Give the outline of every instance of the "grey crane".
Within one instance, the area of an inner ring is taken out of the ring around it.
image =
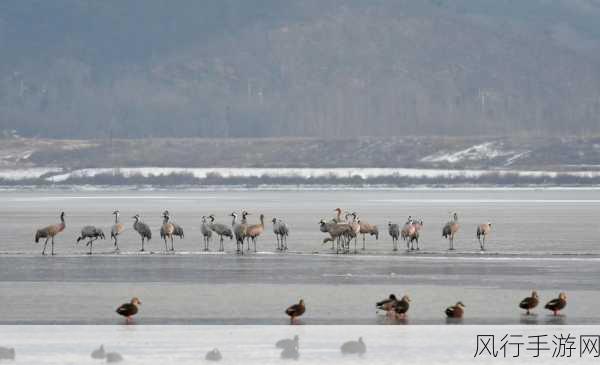
[[[201,231],[203,238],[204,247],[204,251],[209,251],[209,246],[210,240],[212,236],[212,231],[208,225],[206,216],[202,216],[202,220]]]
[[[82,240],[89,239],[85,246],[89,246],[90,249],[88,255],[92,255],[93,242],[98,239],[106,239],[102,229],[94,226],[89,225],[83,227],[80,235],[77,239],[77,244]]]
[[[146,240],[150,241],[152,237],[152,234],[150,229],[148,225],[144,223],[140,220],[140,216],[141,215],[137,214],[131,218],[135,219],[134,220],[134,222],[133,227],[135,231],[137,231],[141,238],[141,241],[142,247],[140,251],[145,251],[144,246],[145,240]]]
[[[224,251],[223,237],[227,237],[231,239],[233,239],[233,234],[230,228],[227,226],[223,224],[219,223],[214,223],[215,218],[213,214],[211,214],[210,216],[209,214],[210,223],[209,225],[210,229],[218,235],[220,239],[220,251]]]
[[[458,221],[458,214],[454,212],[452,219],[444,225],[442,232],[443,237],[448,239],[449,241],[449,250],[454,250],[454,238],[460,227]]]
[[[360,220],[356,214],[357,213],[348,213],[345,217],[346,221],[347,221],[351,228],[351,231],[348,233],[350,237],[354,240],[354,244],[355,248],[354,253],[357,253],[357,244],[358,236],[360,233]],[[350,221],[348,221],[348,216],[352,216],[354,218]]]
[[[260,223],[259,224],[249,225],[247,228],[246,234],[248,238],[248,242],[252,240],[254,247],[254,252],[257,252],[257,238],[263,233],[264,229],[264,216],[262,213],[259,218],[260,219]],[[249,249],[249,242],[248,245],[248,251]]]
[[[36,231],[35,242],[38,243],[41,238],[46,238],[43,249],[42,255],[45,255],[45,250],[48,242],[51,238],[51,254],[54,255],[54,237],[59,234],[64,230],[66,226],[65,219],[65,213],[61,211],[60,217],[61,223],[56,224],[41,228]]]
[[[176,236],[183,240],[184,236],[184,231],[182,227],[171,219],[172,218],[170,212],[167,210],[165,210],[164,213],[165,214],[169,215],[170,221],[169,219],[170,224],[172,224],[174,229],[173,232],[173,236]]]
[[[400,228],[398,224],[395,224],[391,222],[388,222],[388,230],[389,234],[392,238],[393,246],[393,251],[397,251],[398,249],[398,243],[400,235]]]
[[[328,223],[323,220],[319,222],[321,232],[329,233],[330,237],[324,239],[323,244],[336,241],[337,244],[336,249],[336,253],[340,253],[340,245],[344,253],[349,252],[349,243],[352,236],[351,235],[352,227],[348,224],[339,224],[331,222]]]
[[[360,230],[359,233],[362,234],[362,238],[363,244],[362,250],[366,249],[365,244],[366,246],[366,234],[369,234],[371,236],[375,236],[376,240],[378,240],[379,232],[378,228],[377,226],[364,221],[365,220],[359,220],[356,212],[354,212],[350,215],[353,215],[356,221],[357,220],[360,226]]]
[[[165,243],[165,251],[168,252],[169,250],[167,243],[168,238],[171,242],[171,251],[174,251],[173,242],[174,225],[170,222],[170,217],[168,211],[164,211],[161,215],[163,219],[163,223],[160,229],[160,235],[161,239],[163,239]]]
[[[272,218],[273,227],[273,231],[276,236],[277,242],[277,249],[283,251],[288,250],[287,243],[287,238],[289,234],[289,229],[286,223],[282,220],[277,218]]]
[[[476,232],[476,234],[478,241],[479,241],[481,250],[484,251],[485,249],[485,245],[486,237],[491,233],[492,227],[492,222],[488,222],[478,225]]]
[[[242,211],[242,219],[240,223],[237,223],[237,217],[238,217],[237,213],[233,212],[229,215],[234,218],[232,218],[232,226],[233,232],[235,236],[237,253],[245,254],[243,249],[244,241],[247,235],[247,216],[249,213],[245,211]]]
[[[115,240],[114,241],[114,244],[116,251],[119,251],[118,242],[118,236],[125,230],[125,226],[121,223],[119,222],[119,218],[120,214],[119,210],[116,210],[112,213],[115,217],[115,222],[113,226],[111,228],[111,239]]]

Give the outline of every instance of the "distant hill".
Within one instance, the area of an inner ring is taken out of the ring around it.
[[[48,138],[238,137],[294,137],[341,138],[425,136],[502,136],[536,138],[548,136],[585,135],[600,133],[600,0],[289,0],[206,0],[202,1],[116,0],[92,1],[66,0],[8,0],[0,2],[0,130],[16,130],[20,136]]]
[[[384,168],[451,169],[577,171],[600,171],[600,137],[570,138],[543,137],[529,138],[461,137],[409,137],[373,137],[330,139],[302,138],[237,139],[150,139],[46,140],[16,138],[0,139],[0,170],[30,168],[61,168],[67,170],[91,168],[161,167],[168,168],[196,168],[219,167],[246,168]]]

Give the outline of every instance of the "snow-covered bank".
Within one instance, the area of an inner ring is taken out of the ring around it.
[[[81,169],[45,177],[47,181],[62,182],[72,178],[92,177],[103,174],[121,175],[125,177],[140,176],[146,177],[176,174],[188,174],[200,179],[204,179],[212,175],[217,175],[225,178],[248,177],[278,177],[317,178],[327,177],[344,178],[359,177],[363,179],[382,177],[391,177],[395,176],[417,178],[435,178],[444,177],[451,178],[458,177],[475,178],[490,174],[509,175],[515,175],[527,177],[543,177],[556,178],[559,174],[567,176],[595,178],[600,176],[600,171],[571,171],[567,172],[545,171],[497,170],[474,170],[440,169],[385,168],[188,168],[141,167],[137,168],[123,168],[115,169],[103,168]]]
[[[193,168],[171,167],[103,168],[88,168],[68,171],[62,168],[51,168],[10,169],[0,170],[0,185],[45,185],[158,185],[162,186],[177,185],[243,185],[247,184],[294,185],[302,184],[315,185],[390,185],[394,186],[419,185],[472,185],[501,186],[542,184],[546,186],[576,185],[583,186],[592,186],[600,184],[600,170],[584,171],[556,171],[507,169],[499,170],[391,168]]]

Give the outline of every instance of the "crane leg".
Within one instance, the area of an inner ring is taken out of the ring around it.
[[[47,246],[48,240],[49,242],[49,238],[48,237],[45,241],[42,253],[42,255],[45,255],[45,250]]]
[[[52,237],[51,244],[51,252],[52,250],[51,255],[53,256],[55,255],[54,248],[54,237]]]
[[[142,245],[141,252],[144,252],[144,239],[142,236]]]
[[[171,237],[171,251],[175,252],[173,251],[175,251],[174,248],[174,244],[173,240],[174,242],[172,235]]]
[[[364,251],[366,249],[365,240],[365,234],[362,235],[363,237],[362,236],[363,240],[363,245],[362,250]]]

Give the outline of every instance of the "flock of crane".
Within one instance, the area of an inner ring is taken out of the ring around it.
[[[260,215],[258,224],[249,224],[248,219],[249,213],[244,210],[239,216],[235,211],[229,215],[232,219],[231,224],[217,223],[214,215],[202,216],[201,232],[203,237],[203,249],[208,252],[213,235],[218,236],[219,242],[219,251],[224,251],[224,238],[235,239],[237,253],[244,254],[244,250],[249,251],[252,242],[255,253],[257,249],[257,240],[265,231],[264,214]],[[379,230],[377,226],[361,220],[356,212],[349,212],[345,213],[339,208],[335,208],[336,216],[329,220],[321,219],[319,223],[320,231],[329,235],[323,240],[323,244],[331,242],[332,250],[338,253],[351,253],[351,243],[354,242],[354,252],[357,252],[358,237],[362,234],[362,250],[366,248],[366,235],[374,236],[379,240]],[[419,243],[420,233],[424,225],[423,221],[409,216],[404,225],[388,222],[388,232],[392,239],[393,250],[397,252],[400,239],[405,240],[408,251],[420,250]],[[164,243],[166,252],[174,252],[174,237],[184,238],[184,229],[172,220],[170,212],[166,210],[161,213],[163,220],[160,230],[160,236]],[[37,230],[35,236],[36,243],[45,238],[42,255],[46,254],[47,243],[51,242],[51,254],[55,255],[53,238],[65,230],[65,212],[60,213],[60,223],[51,225]],[[288,250],[287,240],[290,232],[289,227],[281,218],[272,218],[272,223],[277,242],[276,248],[279,252]],[[91,256],[94,242],[99,239],[106,239],[103,230],[98,227],[89,225],[83,227],[77,241],[86,241]],[[134,230],[138,233],[141,239],[141,251],[145,251],[145,244],[152,239],[152,231],[148,225],[142,221],[140,215],[136,214],[132,217]],[[454,239],[460,228],[458,220],[458,214],[454,213],[452,217],[442,228],[442,236],[449,240],[449,250],[454,250]],[[114,223],[111,228],[110,237],[114,244],[115,250],[119,251],[118,241],[120,236],[125,230],[125,225],[120,222],[120,211],[115,209],[114,214]],[[492,223],[479,224],[476,231],[481,250],[485,250],[485,238],[491,233]]]

